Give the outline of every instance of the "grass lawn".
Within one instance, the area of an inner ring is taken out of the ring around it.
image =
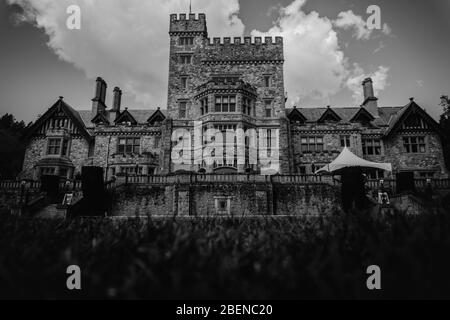
[[[450,278],[450,217],[446,215],[411,217],[398,216],[388,221],[375,221],[361,214],[323,218],[220,219],[183,220],[111,219],[84,218],[58,221],[24,219],[0,215],[0,298],[102,298],[211,299],[215,298],[250,299],[355,298],[449,298]],[[82,290],[77,292],[66,290],[66,270],[69,265],[80,265],[82,275],[81,284]],[[381,269],[382,291],[369,291],[366,286],[366,268],[371,265],[378,265]]]

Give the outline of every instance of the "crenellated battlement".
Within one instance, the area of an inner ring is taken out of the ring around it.
[[[198,15],[194,13],[190,13],[192,14],[171,14],[170,17],[170,21],[183,21],[187,20],[196,21],[206,21],[206,15],[203,13],[199,13]]]
[[[199,13],[198,15],[194,14],[170,14],[170,27],[169,32],[170,34],[183,33],[197,33],[199,32],[207,35],[206,15],[203,13]]]
[[[284,61],[283,44],[283,37],[253,37],[243,37],[245,38],[237,37],[232,38],[228,37],[220,38],[216,37],[211,39],[209,38],[205,40],[205,44],[202,62],[208,63],[225,62],[234,62],[239,63],[257,61],[262,62],[266,61],[271,63]]]
[[[263,37],[265,38],[259,37],[235,37],[233,38],[229,37],[219,38],[221,37],[208,38],[206,43],[210,46],[225,45],[274,45],[278,46],[283,45],[283,37],[278,36],[276,37]]]

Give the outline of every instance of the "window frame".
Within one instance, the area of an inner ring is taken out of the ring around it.
[[[209,113],[209,105],[208,107],[209,100],[207,96],[200,99],[200,111],[201,115],[205,115]]]
[[[215,94],[214,97],[214,113],[236,113],[237,107],[237,95],[235,94]]]
[[[178,40],[178,44],[181,46],[190,46],[194,45],[194,37],[181,36]]]
[[[272,86],[272,76],[270,75],[265,75],[263,76],[264,78],[264,88],[271,88]]]
[[[186,119],[187,117],[187,101],[180,101],[178,102],[179,106],[179,118],[182,119]]]
[[[402,138],[403,146],[403,151],[408,154],[425,154],[427,149],[426,137],[424,136],[405,136]],[[415,139],[415,142],[413,142],[413,139]]]
[[[363,155],[366,156],[379,156],[383,155],[383,149],[382,140],[379,138],[362,138],[362,147]],[[371,150],[371,152],[368,151]],[[379,152],[376,151],[379,150]]]
[[[117,153],[122,154],[140,154],[141,150],[141,137],[119,137],[117,143]],[[122,145],[121,141],[125,141],[124,145],[123,143]],[[136,151],[137,148],[137,153]]]
[[[346,148],[344,147],[350,148],[351,146],[351,136],[349,135],[341,135],[340,138],[340,143],[342,148]]]
[[[324,146],[324,137],[322,136],[302,136],[300,139],[300,150],[302,154],[307,153],[320,153],[324,151],[325,150]]]
[[[187,76],[180,76],[181,88],[185,90],[188,88],[188,81],[189,77]]]
[[[69,156],[70,150],[70,142],[68,138],[60,137],[49,137],[47,143],[46,155],[53,156]]]
[[[180,54],[179,57],[179,63],[182,65],[192,65],[193,57],[193,55],[191,54]]]
[[[273,118],[273,106],[274,100],[272,99],[265,99],[264,102],[264,108],[265,112],[264,114],[265,118]]]

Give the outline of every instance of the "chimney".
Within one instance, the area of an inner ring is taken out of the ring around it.
[[[96,78],[95,96],[92,100],[92,110],[91,119],[92,119],[99,113],[105,113],[106,109],[105,101],[106,95],[106,91],[107,85],[105,81],[100,77]]]
[[[101,77],[99,77],[96,79],[96,83],[95,94],[94,99],[98,99],[99,101],[101,99],[101,95],[103,80]]]
[[[102,84],[101,97],[101,101],[102,101],[104,105],[106,101],[106,97],[107,85],[106,83],[103,79]]]
[[[122,92],[119,87],[115,87],[114,89],[114,93],[113,102],[112,112],[120,113],[121,106],[121,102]]]
[[[363,82],[364,101],[362,105],[373,117],[378,118],[379,118],[378,102],[378,98],[375,97],[374,92],[373,86],[373,82],[371,78],[366,78]]]

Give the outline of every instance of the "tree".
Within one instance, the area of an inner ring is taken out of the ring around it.
[[[17,122],[13,115],[7,113],[0,118],[0,179],[11,179],[16,177],[22,169],[22,166],[25,149],[24,143],[21,138],[26,129],[25,123],[23,121]]]
[[[442,96],[440,106],[444,107],[443,108],[443,114],[441,115],[440,122],[441,128],[442,128],[445,135],[443,143],[445,161],[446,161],[447,168],[449,168],[450,170],[450,100],[448,96]]]

